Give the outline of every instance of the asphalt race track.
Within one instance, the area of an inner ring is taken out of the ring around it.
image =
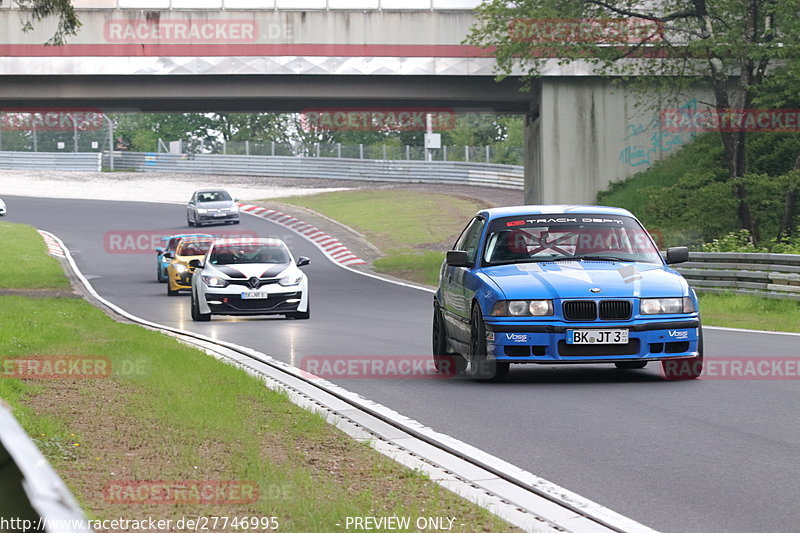
[[[662,379],[659,365],[653,363],[643,370],[621,371],[610,366],[513,366],[509,382],[496,384],[456,380],[416,379],[338,379],[336,383],[445,433],[469,443],[658,530],[677,533],[702,532],[796,531],[800,522],[800,383],[796,380],[702,380],[672,383]],[[430,352],[431,294],[359,275],[332,264],[312,244],[268,221],[244,215],[239,226],[218,226],[207,230],[254,231],[259,235],[283,237],[296,256],[310,256],[311,320],[297,321],[274,318],[215,318],[209,323],[193,323],[189,316],[189,296],[167,297],[165,286],[155,280],[155,253],[109,253],[103,245],[106,232],[147,231],[188,232],[182,205],[4,197],[10,212],[2,221],[27,223],[58,235],[71,250],[79,267],[101,295],[139,317],[249,346],[299,366],[305,356],[427,356]],[[709,330],[705,334],[706,356],[800,356],[800,336]]]

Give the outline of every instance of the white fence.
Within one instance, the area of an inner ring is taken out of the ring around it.
[[[134,152],[115,152],[114,168],[141,171],[229,175],[250,175],[289,178],[304,178],[448,184],[461,185],[479,185],[522,190],[524,186],[523,166],[448,161],[380,160],[315,157],[254,156],[200,154],[193,156]],[[106,153],[106,166],[111,166]]]
[[[725,253],[691,252],[689,262],[674,266],[696,290],[707,292],[732,292],[772,298],[800,300],[800,255],[761,253]]]

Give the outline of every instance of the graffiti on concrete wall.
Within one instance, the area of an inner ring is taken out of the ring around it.
[[[684,131],[667,131],[662,128],[661,112],[654,112],[649,121],[633,122],[626,125],[626,132],[623,140],[628,144],[619,154],[619,161],[631,167],[649,166],[659,159],[661,154],[672,151],[694,139],[697,134],[688,128]],[[699,103],[697,99],[693,98],[677,108],[688,113],[695,112]]]

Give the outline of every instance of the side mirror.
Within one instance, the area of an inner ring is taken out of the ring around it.
[[[666,264],[673,264],[685,262],[689,260],[689,252],[687,247],[682,246],[680,247],[672,247],[667,249],[666,254]]]
[[[448,266],[459,267],[472,267],[473,263],[469,261],[469,256],[467,251],[455,250],[447,251],[446,258],[446,263]]]
[[[306,265],[310,264],[310,259],[307,257],[302,256],[297,259],[297,263],[296,263],[298,267],[306,266]]]
[[[157,247],[156,246],[155,251],[157,254],[161,254],[164,251],[162,247]]]
[[[196,259],[194,259],[190,261],[188,265],[192,268],[202,268],[202,264],[200,260]]]
[[[173,251],[167,251],[163,254],[166,258],[170,259],[174,259],[175,256]]]
[[[238,198],[234,198],[233,201],[234,203],[238,203],[240,200]]]

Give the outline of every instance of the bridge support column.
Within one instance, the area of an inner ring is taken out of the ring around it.
[[[626,178],[649,167],[658,160],[668,156],[693,139],[695,135],[691,132],[666,131],[662,129],[660,110],[669,107],[691,108],[697,106],[697,97],[669,103],[651,99],[646,103],[640,96],[621,85],[615,85],[608,79],[588,76],[546,77],[541,79],[538,101],[534,102],[525,126],[525,203],[548,204],[595,204],[598,194],[612,183]]]

